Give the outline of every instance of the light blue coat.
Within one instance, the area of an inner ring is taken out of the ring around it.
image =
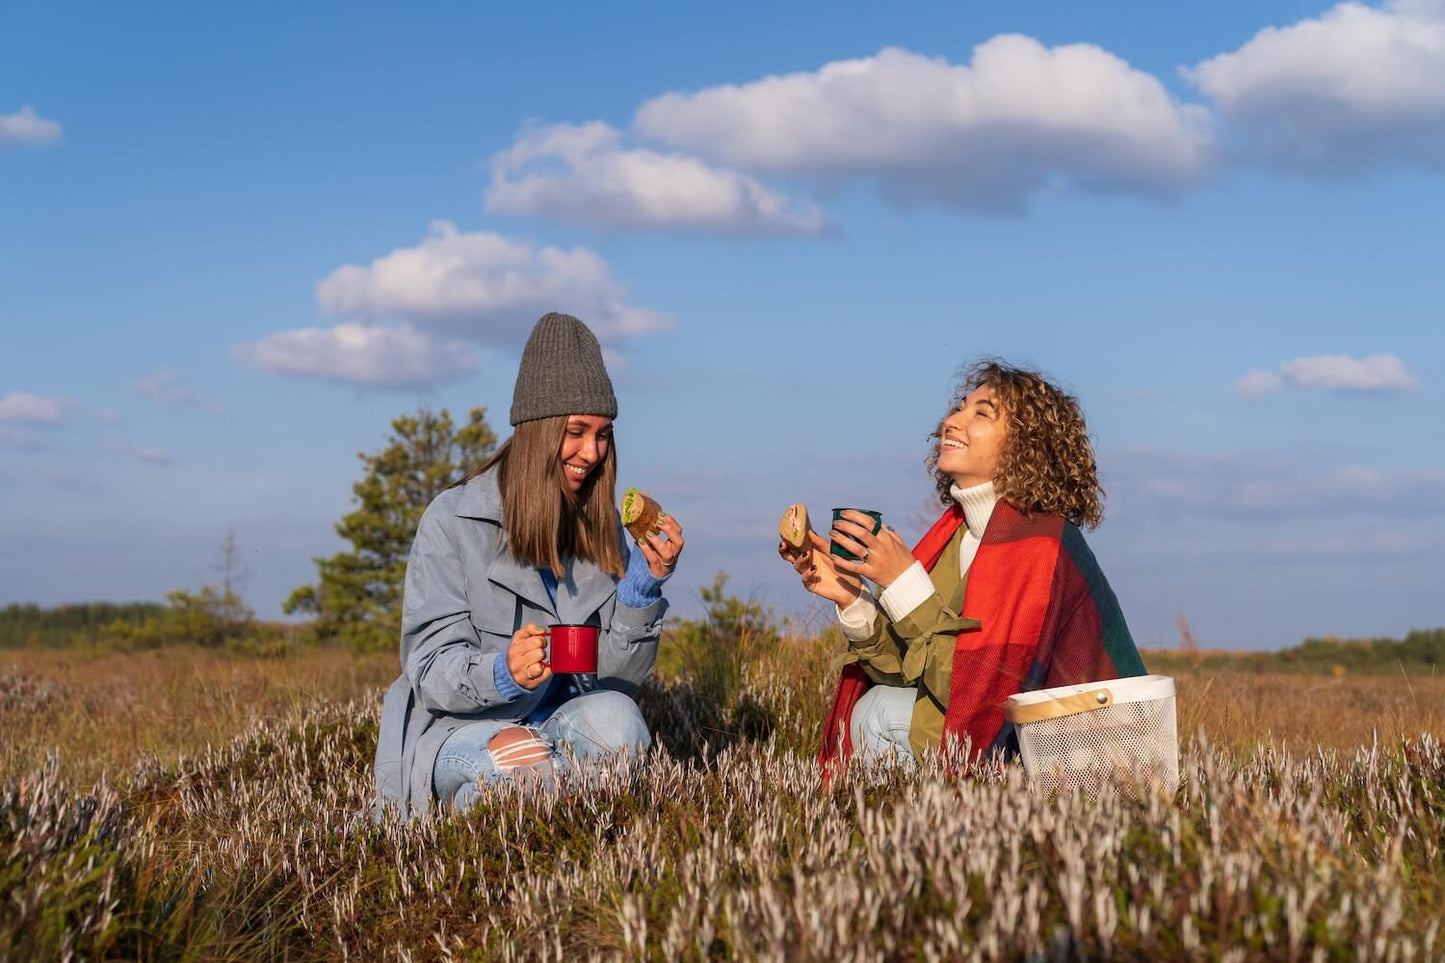
[[[521,721],[537,703],[545,686],[508,701],[496,689],[493,672],[495,659],[502,658],[515,631],[527,623],[599,625],[599,684],[632,695],[653,670],[666,602],[661,599],[644,610],[621,605],[616,598],[617,579],[589,562],[575,562],[558,585],[555,608],[538,571],[501,548],[501,499],[495,470],[438,494],[421,518],[409,557],[404,588],[400,651],[402,674],[385,695],[375,765],[379,817],[388,802],[405,814],[424,811],[432,801],[432,770],[440,746],[453,731],[475,720]],[[624,562],[630,553],[623,540]]]

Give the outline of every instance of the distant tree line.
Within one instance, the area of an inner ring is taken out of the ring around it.
[[[71,603],[45,608],[33,603],[12,604],[0,609],[0,645],[8,647],[60,647],[102,641],[116,624],[140,627],[146,620],[160,617],[166,606],[157,602],[86,602]]]
[[[212,566],[218,577],[217,584],[207,584],[194,591],[183,589],[167,592],[164,603],[148,602],[113,603],[109,602],[72,603],[46,609],[34,604],[13,604],[0,610],[0,647],[46,647],[101,646],[127,648],[151,648],[173,643],[188,643],[211,647],[228,643],[255,641],[261,629],[240,591],[248,575],[241,559],[236,532],[231,527],[220,542]]]
[[[1300,645],[1277,653],[1282,661],[1331,668],[1337,664],[1348,670],[1364,671],[1379,667],[1390,669],[1398,665],[1445,668],[1445,627],[1427,630],[1411,630],[1402,640],[1385,637],[1356,640],[1343,639],[1336,637],[1308,638]]]
[[[1445,627],[1425,630],[1410,630],[1403,639],[1384,637],[1356,639],[1333,636],[1308,638],[1299,645],[1275,651],[1243,652],[1220,651],[1150,650],[1145,653],[1146,664],[1153,671],[1169,673],[1186,667],[1249,672],[1293,672],[1313,674],[1404,674],[1410,676],[1445,674]]]

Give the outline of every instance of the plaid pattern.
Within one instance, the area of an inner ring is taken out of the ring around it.
[[[1116,599],[1077,527],[1058,515],[1026,515],[1002,500],[996,506],[967,575],[963,614],[982,623],[957,635],[943,740],[969,741],[972,761],[993,754],[1009,757],[1017,752],[1016,732],[1003,716],[1006,697],[1022,691],[1144,674],[1145,669]],[[853,708],[871,683],[860,666],[846,665],[825,724],[819,761],[826,772],[852,755],[849,725]],[[962,509],[953,504],[913,549],[914,556],[930,571],[963,521]]]

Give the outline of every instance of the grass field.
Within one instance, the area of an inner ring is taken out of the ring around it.
[[[1021,958],[1434,959],[1442,952],[1438,920],[1445,912],[1445,678],[1222,672],[1177,656],[1155,660],[1178,680],[1186,782],[1176,798],[1046,798],[1029,791],[1016,770],[843,779],[824,789],[811,759],[829,689],[827,640],[743,640],[668,654],[665,673],[641,699],[660,746],[640,778],[549,795],[504,787],[470,813],[377,827],[368,820],[379,691],[396,673],[395,657],[309,649],[268,658],[179,647],[142,653],[0,651],[0,959],[344,958],[921,959]]]

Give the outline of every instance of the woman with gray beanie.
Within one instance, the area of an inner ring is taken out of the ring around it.
[[[652,740],[632,695],[653,669],[666,602],[660,593],[683,548],[682,530],[673,517],[629,551],[615,507],[616,455],[612,424],[618,407],[595,335],[578,319],[554,312],[539,319],[524,350],[510,411],[514,433],[482,469],[434,499],[419,524],[408,562],[403,599],[400,676],[385,697],[375,766],[379,817],[389,803],[406,815],[424,810],[433,802],[461,810],[492,782],[522,776],[549,782],[562,770],[624,764],[646,752]],[[597,628],[597,674],[554,676],[546,657],[547,625],[587,625]]]

